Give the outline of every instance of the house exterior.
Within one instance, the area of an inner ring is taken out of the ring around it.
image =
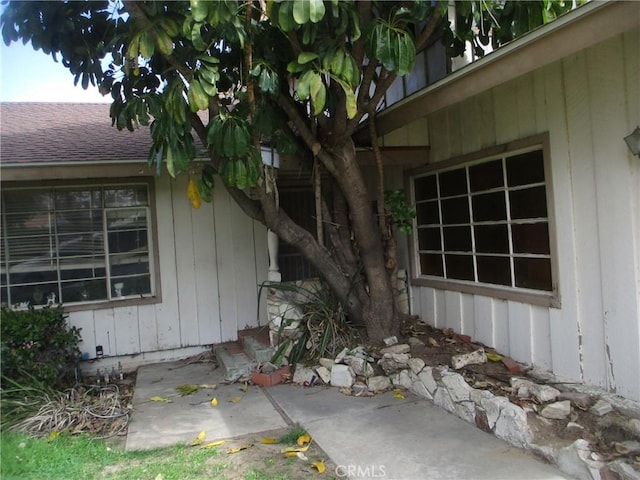
[[[209,349],[211,344],[237,339],[238,330],[265,324],[266,305],[258,306],[258,285],[268,277],[267,229],[244,215],[219,184],[213,191],[213,201],[193,210],[187,196],[187,174],[173,180],[166,172],[158,176],[146,163],[151,140],[145,127],[129,133],[111,126],[108,104],[5,103],[0,106],[2,124],[0,149],[2,185],[2,242],[1,299],[3,305],[27,304],[36,305],[62,301],[73,325],[82,328],[81,350],[90,361],[101,355],[101,361],[83,364],[85,368],[110,367],[120,361],[125,369],[142,364],[191,356]],[[59,245],[58,254],[49,246],[54,244]]]
[[[399,266],[409,273],[411,311],[433,326],[452,328],[516,359],[573,381],[597,386],[640,402],[640,158],[632,156],[623,140],[640,122],[640,4],[633,2],[591,2],[491,54],[443,78],[441,65],[425,57],[416,68],[428,81],[412,76],[395,84],[377,121],[386,164],[386,188],[405,188],[418,213],[411,238],[399,236]],[[267,324],[265,305],[259,302],[257,285],[278,272],[269,272],[266,228],[244,215],[219,184],[212,203],[193,210],[186,196],[187,175],[175,179],[147,168],[148,137],[144,129],[123,133],[110,126],[107,105],[1,104],[2,245],[0,293],[2,303],[63,301],[72,324],[82,328],[82,350],[92,362],[87,369],[122,361],[125,367],[184,357],[207,350],[210,344],[237,339],[237,330]],[[42,271],[42,280],[11,283],[11,268],[16,273]],[[293,205],[302,205],[306,194],[281,174],[282,186],[291,188]],[[73,246],[74,255],[51,255],[50,241]],[[376,168],[364,166],[374,193]],[[96,347],[102,347],[104,358],[96,361]],[[370,162],[366,152],[360,152],[363,165]]]
[[[526,364],[531,364],[573,381],[596,385],[630,399],[640,400],[640,158],[632,155],[623,139],[640,124],[640,8],[638,2],[592,2],[526,35],[499,50],[385,109],[377,121],[385,146],[427,146],[430,154],[420,169],[404,170],[406,190],[417,210],[414,234],[409,243],[412,311],[428,323],[466,334]]]

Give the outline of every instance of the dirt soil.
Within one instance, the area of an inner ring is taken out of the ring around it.
[[[640,441],[638,434],[631,429],[628,418],[615,411],[603,416],[597,416],[589,412],[589,407],[598,399],[592,398],[588,405],[583,405],[572,401],[572,412],[569,419],[562,420],[546,419],[534,414],[529,414],[529,420],[533,430],[537,444],[561,446],[568,445],[581,438],[588,440],[593,450],[598,454],[599,460],[607,462],[621,458],[640,472],[640,452],[627,449],[621,442],[632,440]],[[497,354],[503,357],[500,353],[464,335],[457,335],[450,329],[439,329],[431,327],[416,317],[411,317],[404,324],[402,329],[403,341],[409,341],[412,337],[421,341],[425,345],[412,345],[411,356],[423,359],[426,365],[433,366],[451,365],[451,357],[483,348],[487,354]],[[521,399],[510,385],[510,379],[515,376],[526,378],[537,383],[541,383],[540,379],[530,377],[525,368],[521,367],[520,372],[512,373],[502,361],[490,361],[483,364],[467,366],[457,370],[473,388],[491,391],[494,395],[507,397],[513,403],[525,408],[529,407],[535,411],[539,411],[545,406],[531,399]],[[566,390],[559,384],[551,385],[561,391]],[[578,424],[584,428],[568,426],[570,424]]]

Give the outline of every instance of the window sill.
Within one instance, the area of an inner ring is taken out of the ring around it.
[[[154,296],[150,296],[101,301],[99,302],[91,303],[73,304],[63,305],[65,312],[74,312],[91,310],[112,309],[124,307],[138,306],[161,303],[162,299],[159,295]]]
[[[553,308],[561,308],[560,294],[555,291],[549,292],[545,292],[521,289],[517,290],[512,288],[489,285],[480,285],[476,283],[446,280],[434,278],[419,277],[411,279],[411,285],[418,287],[429,287],[434,289],[445,290],[484,296],[488,297]]]

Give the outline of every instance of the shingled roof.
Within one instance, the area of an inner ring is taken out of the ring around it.
[[[19,103],[0,103],[0,164],[5,166],[19,164],[23,165],[40,163],[73,164],[90,162],[121,161],[146,161],[151,144],[151,140],[148,128],[141,126],[133,132],[117,130],[112,124],[109,115],[109,104],[69,103]]]

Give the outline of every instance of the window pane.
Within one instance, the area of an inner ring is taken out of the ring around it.
[[[63,235],[59,235],[58,253],[60,257],[68,257],[94,255],[100,254],[104,251],[103,236],[101,232],[92,234],[88,233],[83,235],[79,234]]]
[[[68,233],[77,232],[81,233],[88,232],[101,232],[103,227],[102,222],[102,210],[80,210],[74,211],[56,212],[56,228],[58,233]]]
[[[496,257],[478,256],[477,258],[478,280],[481,282],[502,285],[511,285],[511,271],[509,259],[508,257]]]
[[[87,280],[78,282],[62,282],[62,301],[66,303],[102,300],[106,300],[107,296],[106,279]]]
[[[509,192],[511,216],[512,219],[543,218],[547,218],[547,209],[545,187],[540,185],[539,187],[528,188]]]
[[[530,224],[512,224],[512,234],[513,248],[515,253],[548,254],[550,253],[548,224],[545,222]]]
[[[470,186],[472,192],[487,190],[504,186],[502,162],[500,159],[493,161],[473,166],[469,168]]]
[[[10,214],[6,215],[6,234],[9,236],[21,236],[44,235],[49,235],[54,233],[54,222],[52,213],[44,211],[45,212],[35,212],[15,214]]]
[[[444,249],[448,251],[457,251],[470,252],[472,251],[471,232],[471,226],[464,226],[462,227],[446,227],[443,229],[444,241]]]
[[[13,264],[9,262],[9,280],[12,285],[29,283],[33,284],[45,282],[56,281],[57,277],[56,262],[46,259],[37,260],[21,262]]]
[[[109,253],[117,253],[130,252],[138,250],[143,252],[147,250],[148,243],[147,240],[147,234],[146,230],[134,230],[130,231],[125,231],[109,233]]]
[[[475,195],[472,198],[472,204],[474,221],[478,222],[487,221],[497,221],[506,220],[506,215],[505,196],[503,192],[496,192],[492,193]]]
[[[475,243],[476,251],[480,253],[500,253],[509,254],[509,248],[508,229],[506,224],[501,224],[499,225],[477,225],[474,227],[475,237]]]
[[[142,273],[149,273],[149,264],[147,256],[121,255],[110,256],[111,276],[115,277],[132,275]]]
[[[521,185],[544,182],[544,166],[542,150],[537,150],[506,158],[506,165],[508,184],[510,187]]]
[[[430,175],[417,178],[414,181],[415,197],[415,201],[419,201],[437,198],[437,192],[436,175]]]
[[[73,263],[68,260],[63,263],[61,262],[61,280],[83,279],[102,278],[106,277],[106,272],[103,259],[101,264],[98,260],[94,263],[90,261],[91,259],[73,259]]]
[[[473,261],[472,256],[468,255],[445,254],[445,258],[447,269],[447,278],[465,280],[474,280]]]
[[[441,204],[442,208],[443,224],[454,224],[469,223],[470,219],[469,216],[468,201],[468,197],[460,197],[462,198],[457,198],[442,200]]]
[[[111,289],[113,297],[117,297],[149,294],[151,290],[150,275],[139,275],[139,276],[123,278],[115,278],[111,280]]]
[[[137,186],[110,188],[105,188],[104,193],[105,207],[120,207],[144,205],[148,204],[146,185],[137,185]]]
[[[57,190],[55,193],[55,203],[57,211],[64,210],[73,210],[97,208],[101,208],[101,191],[94,189],[75,190]]]
[[[29,236],[27,237],[11,237],[7,238],[9,256],[9,260],[14,262],[19,260],[36,262],[48,261],[54,258],[55,248],[53,237],[47,236]]]
[[[441,250],[441,246],[440,228],[418,228],[418,244],[419,250]]]
[[[26,302],[32,305],[46,305],[48,301],[47,296],[53,299],[53,295],[55,295],[55,301],[57,304],[60,298],[57,283],[44,283],[39,285],[17,286],[11,288],[11,300],[13,305]]]
[[[436,254],[420,254],[420,267],[422,275],[429,275],[443,277],[444,273],[442,261],[442,255]]]
[[[8,190],[4,191],[4,209],[5,213],[41,212],[53,210],[53,197],[51,193],[48,189],[27,189],[23,190]]]
[[[440,196],[443,197],[458,195],[467,193],[466,169],[460,169],[444,172],[439,174],[440,192]]]
[[[416,216],[418,225],[435,224],[440,224],[440,219],[437,201],[428,201],[430,202],[420,203],[416,205]]]
[[[514,267],[517,287],[541,290],[552,291],[551,270],[551,266],[550,259],[546,258],[514,258]]]

